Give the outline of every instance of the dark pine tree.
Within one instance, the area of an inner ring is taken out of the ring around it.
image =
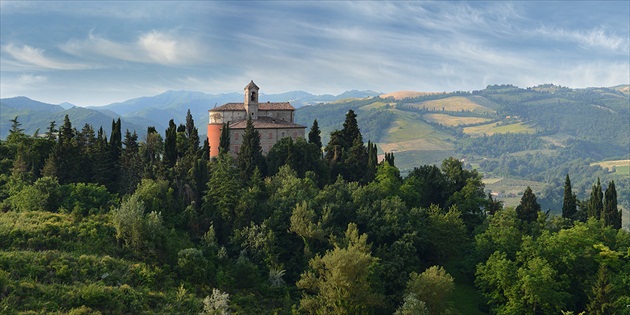
[[[599,177],[596,185],[593,185],[588,205],[588,217],[593,217],[599,220],[603,211],[603,193]]]
[[[112,175],[112,184],[107,188],[114,192],[118,192],[118,180],[120,176],[120,159],[122,152],[122,142],[121,121],[119,117],[117,121],[112,121],[112,130],[109,143],[112,167],[110,171]]]
[[[376,175],[378,160],[377,152],[377,148],[375,144],[371,143],[371,141],[368,141],[367,148],[367,165],[366,172],[365,177],[366,175],[365,182],[368,183],[372,181],[373,181]]]
[[[177,160],[177,128],[175,123],[173,119],[171,119],[165,133],[166,137],[164,143],[164,161],[167,168],[172,168],[175,164]]]
[[[43,175],[46,176],[57,177],[60,184],[66,184],[76,182],[80,177],[81,170],[79,164],[75,163],[75,160],[80,154],[75,137],[76,133],[67,114],[64,118],[64,123],[60,128],[58,140],[57,144],[46,161],[43,170]]]
[[[541,206],[537,202],[536,196],[535,195],[529,186],[528,186],[525,191],[523,195],[519,204],[516,209],[517,217],[521,220],[527,222],[532,222],[537,220],[538,214],[541,210]]]
[[[321,151],[322,145],[321,136],[321,132],[318,126],[318,124],[317,119],[315,119],[311,128],[308,135],[308,142],[316,145]]]
[[[112,166],[112,162],[108,140],[102,127],[100,127],[97,133],[96,141],[93,152],[93,163],[92,170],[93,168],[92,181],[98,184],[103,185],[108,188],[113,186],[113,179],[111,171]]]
[[[237,160],[237,165],[240,171],[242,180],[248,181],[254,172],[257,167],[263,176],[266,174],[266,162],[262,153],[262,149],[260,145],[260,136],[257,130],[255,130],[251,118],[247,122],[247,123],[243,137],[241,146],[238,153]]]
[[[190,112],[190,109],[188,109],[186,117],[186,127],[185,132],[186,138],[188,142],[187,149],[188,147],[188,152],[186,152],[186,155],[195,157],[198,155],[200,140],[197,127],[195,127],[194,120]]]
[[[611,226],[616,229],[621,229],[621,213],[617,206],[617,194],[615,185],[614,181],[611,181],[608,186],[605,192],[604,202],[604,206],[602,214],[602,218],[606,226]]]
[[[562,211],[562,217],[573,220],[576,219],[577,208],[576,195],[572,192],[572,188],[570,179],[567,173],[564,188],[564,193]]]
[[[356,138],[363,144],[363,140],[357,121],[357,116],[353,110],[349,110],[346,115],[345,120],[343,124],[342,135],[342,147],[347,150],[351,148],[354,144]]]
[[[342,173],[343,178],[350,182],[360,182],[363,184],[365,184],[364,180],[366,179],[368,156],[367,151],[359,135],[359,138],[355,138],[354,142],[347,155],[347,159],[345,161],[345,165],[344,170]]]
[[[230,151],[230,142],[229,129],[229,125],[228,123],[224,123],[222,127],[220,136],[219,145],[219,154],[224,153],[226,153]]]
[[[46,134],[45,132],[46,138],[46,139],[51,140],[55,140],[58,129],[56,129],[56,121],[51,121],[48,128]]]
[[[206,161],[209,161],[209,157],[210,147],[208,138],[205,138],[204,140],[203,147],[200,152],[199,154],[200,158]]]
[[[395,159],[394,154],[393,152],[389,152],[384,154],[384,160],[388,162],[391,166],[395,166]]]
[[[144,166],[142,162],[142,158],[139,151],[139,145],[137,141],[138,137],[135,131],[131,133],[127,129],[123,144],[125,145],[120,159],[121,171],[118,184],[121,194],[132,194],[141,180],[142,173],[144,169]]]

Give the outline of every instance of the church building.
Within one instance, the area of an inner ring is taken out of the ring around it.
[[[288,102],[267,102],[259,103],[259,88],[252,80],[244,89],[244,103],[228,103],[213,109],[209,110],[208,137],[211,157],[216,157],[219,152],[219,144],[221,132],[224,123],[228,123],[230,140],[230,153],[235,156],[238,154],[247,123],[247,119],[251,117],[254,128],[258,131],[263,154],[267,154],[273,145],[286,136],[295,140],[299,137],[304,138],[306,127],[298,124],[294,123],[294,114],[295,108]]]

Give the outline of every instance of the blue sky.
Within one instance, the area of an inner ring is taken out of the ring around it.
[[[2,1],[0,7],[0,98],[23,95],[49,103],[70,102],[79,105],[103,105],[136,97],[154,95],[169,90],[190,90],[212,93],[238,92],[253,79],[265,94],[301,90],[317,94],[337,94],[351,89],[391,92],[401,90],[432,91],[479,90],[490,84],[512,84],[524,87],[552,83],[576,88],[628,84],[630,80],[630,1],[549,1],[397,2],[283,1],[195,1],[191,2],[145,1],[128,2],[120,1],[91,2],[71,1]]]

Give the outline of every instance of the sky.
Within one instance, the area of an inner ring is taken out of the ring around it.
[[[348,90],[370,90],[384,93],[402,90],[429,92],[480,90],[491,84],[510,84],[527,87],[548,83],[575,88],[611,86],[630,83],[630,1],[475,1],[465,2],[443,1],[361,1],[353,2],[331,1],[134,1],[2,1],[0,5],[0,98],[24,96],[55,105],[66,101],[79,106],[103,105],[143,96],[153,96],[168,90],[190,90],[212,94],[239,92],[252,80],[267,94],[301,90],[316,94],[339,94]]]

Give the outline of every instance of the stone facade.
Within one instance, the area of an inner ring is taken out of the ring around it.
[[[264,154],[268,153],[271,147],[281,139],[285,137],[291,137],[294,141],[299,137],[304,137],[306,127],[298,124],[294,124],[294,114],[295,108],[288,102],[272,102],[258,103],[259,89],[252,80],[245,88],[244,99],[244,103],[228,103],[213,109],[209,110],[208,136],[211,157],[217,156],[221,129],[224,123],[228,123],[230,132],[230,151],[233,155],[237,154],[242,144],[242,139],[248,119],[250,116],[255,129],[259,132],[261,146]]]

